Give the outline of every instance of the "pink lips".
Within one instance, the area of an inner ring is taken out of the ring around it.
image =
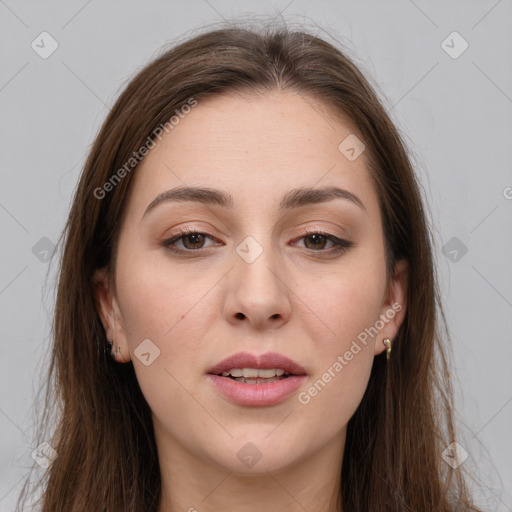
[[[274,405],[282,401],[302,385],[307,377],[305,369],[297,363],[279,353],[267,353],[260,356],[255,356],[247,352],[241,352],[225,359],[218,363],[207,371],[209,381],[213,383],[223,396],[232,402],[247,406],[267,406]],[[228,377],[223,377],[220,373],[233,368],[246,368],[267,369],[280,368],[290,375],[285,378],[270,383],[248,384],[236,381]]]

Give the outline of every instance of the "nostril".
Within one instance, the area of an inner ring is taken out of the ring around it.
[[[236,314],[236,316],[238,319],[242,319],[246,317],[245,316],[244,314],[239,312],[239,313]]]

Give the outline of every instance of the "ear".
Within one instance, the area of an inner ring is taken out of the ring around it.
[[[380,319],[384,324],[375,343],[374,355],[377,355],[383,352],[386,348],[383,342],[384,339],[389,338],[392,344],[405,317],[407,304],[407,294],[409,275],[409,266],[407,260],[398,260],[395,265],[394,271],[387,290],[381,311]]]
[[[119,346],[120,350],[117,354],[115,360],[118,362],[129,362],[131,358],[125,329],[123,325],[122,318],[115,294],[110,290],[109,277],[106,268],[102,268],[95,271],[93,278],[94,292],[96,307],[106,334],[105,346],[107,346],[107,340],[114,340],[113,350]]]

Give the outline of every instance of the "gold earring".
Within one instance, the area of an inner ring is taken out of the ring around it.
[[[391,341],[389,338],[385,338],[383,341],[386,347],[386,359],[389,360],[391,351]]]

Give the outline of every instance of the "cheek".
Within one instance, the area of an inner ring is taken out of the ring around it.
[[[200,307],[200,299],[209,285],[208,278],[198,279],[197,274],[183,269],[173,264],[170,259],[165,258],[164,247],[150,252],[129,251],[128,245],[135,247],[143,243],[136,244],[127,241],[124,250],[124,258],[119,262],[117,278],[124,324],[131,335],[143,335],[147,337],[153,336],[163,341],[173,333],[187,317],[194,314],[196,305]],[[214,281],[212,275],[210,280],[213,286]]]
[[[304,310],[303,319],[309,318],[307,323],[311,331],[311,339],[323,344],[323,350],[318,349],[318,354],[328,354],[332,357],[333,353],[346,350],[357,337],[375,324],[379,317],[384,296],[385,284],[385,274],[384,263],[376,261],[358,262],[354,265],[350,265],[351,261],[338,270],[324,275],[317,275],[313,281],[309,275],[300,286],[301,295],[309,310],[309,314]]]
[[[186,383],[191,376],[190,368],[196,368],[202,359],[206,344],[211,343],[211,327],[219,315],[220,300],[214,291],[219,276],[207,271],[199,272],[190,270],[186,271],[167,262],[163,265],[160,258],[156,261],[146,257],[137,257],[133,252],[131,257],[124,260],[118,267],[118,284],[121,311],[134,366],[141,388],[156,386],[156,397],[165,389],[172,396],[174,391],[179,392],[181,386],[171,377],[175,377],[179,382]],[[150,366],[145,367],[137,357],[139,344],[146,339],[151,340],[157,348],[158,356]],[[169,387],[162,389],[162,383]]]
[[[347,423],[359,404],[366,389],[374,358],[374,345],[377,338],[373,330],[379,318],[385,284],[385,277],[383,263],[367,261],[353,266],[346,265],[345,270],[315,280],[316,285],[301,289],[308,291],[303,294],[311,311],[303,316],[303,325],[309,339],[313,340],[314,366],[315,372],[308,387],[303,395],[298,397],[300,403],[319,412],[327,410],[337,411],[331,417],[331,426],[334,430]]]
[[[121,309],[134,368],[140,388],[153,412],[160,418],[169,418],[169,411],[183,411],[191,408],[191,398],[189,390],[193,393],[193,387],[190,382],[194,374],[191,369],[198,371],[198,362],[204,349],[204,345],[208,340],[208,329],[216,312],[213,294],[205,296],[205,291],[213,287],[216,281],[212,278],[196,279],[183,273],[156,270],[154,266],[137,265],[137,272],[119,273],[119,294],[122,298]],[[148,338],[157,348],[150,347],[149,352],[156,351],[157,357],[147,366],[137,357],[139,344]],[[198,416],[202,415],[200,409],[193,411]]]

